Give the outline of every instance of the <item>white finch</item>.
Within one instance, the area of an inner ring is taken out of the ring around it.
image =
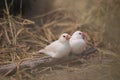
[[[43,49],[38,52],[41,53],[45,53],[45,54],[50,56],[54,58],[59,58],[69,55],[70,51],[71,53],[71,48],[69,42],[69,40],[71,36],[69,34],[65,33],[61,35],[58,40],[57,40],[53,42],[49,45],[47,46]]]
[[[72,53],[75,54],[79,54],[85,50],[86,48],[86,43],[84,39],[85,35],[85,33],[80,31],[76,31],[76,33],[75,31],[71,37],[70,41],[69,41],[71,48]]]

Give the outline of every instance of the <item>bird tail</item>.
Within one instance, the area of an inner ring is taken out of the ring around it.
[[[40,52],[38,53],[42,54],[43,53],[51,57],[55,57],[56,56],[54,52],[50,52],[49,50],[49,52],[44,50],[44,49],[38,51]]]

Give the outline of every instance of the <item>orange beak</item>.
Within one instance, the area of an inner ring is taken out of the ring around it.
[[[66,36],[66,40],[68,40],[72,37],[69,35],[68,35]]]
[[[83,40],[85,37],[86,33],[84,32],[82,32],[82,34]]]

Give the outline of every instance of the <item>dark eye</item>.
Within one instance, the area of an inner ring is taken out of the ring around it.
[[[78,33],[81,35],[83,33]]]
[[[64,36],[63,36],[64,38],[66,37]]]

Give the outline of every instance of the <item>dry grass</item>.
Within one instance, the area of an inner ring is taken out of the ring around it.
[[[61,32],[57,33],[53,33],[55,29],[54,29],[52,29],[52,25],[55,28],[56,24],[63,20],[68,18],[64,12],[64,10],[61,14],[61,10],[59,10],[53,11],[44,15],[42,15],[43,19],[45,17],[49,17],[53,16],[53,18],[51,18],[48,20],[47,20],[45,24],[42,24],[42,27],[37,27],[35,23],[36,22],[34,22],[30,20],[24,19],[18,16],[11,16],[9,13],[8,7],[6,2],[5,1],[6,5],[6,17],[0,20],[1,21],[0,26],[0,47],[1,45],[0,52],[1,56],[0,57],[0,63],[1,65],[18,61],[21,61],[23,59],[31,59],[38,56],[32,54],[44,47],[51,42],[57,39],[58,37],[61,33],[70,31],[70,30],[74,28],[72,28],[68,29],[68,27],[63,31],[62,27],[59,28],[61,28]],[[69,25],[74,25],[72,24],[71,24]],[[40,56],[39,54],[40,58],[42,55]],[[56,30],[57,32],[57,29]]]

